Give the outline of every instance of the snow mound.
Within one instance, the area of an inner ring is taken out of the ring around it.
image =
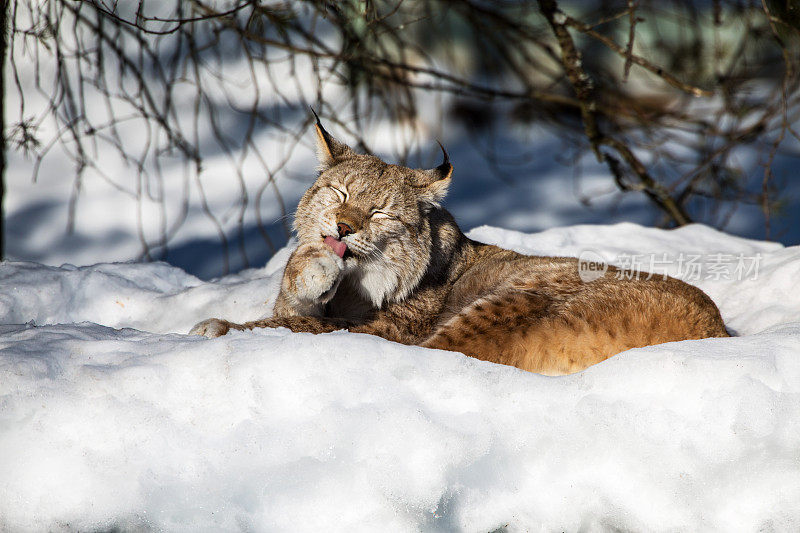
[[[121,264],[55,268],[27,263],[0,263],[0,412],[0,531],[64,530],[447,531],[610,530],[798,530],[800,518],[800,249],[731,237],[699,225],[667,232],[624,223],[616,226],[573,226],[530,235],[482,227],[469,236],[529,253],[581,256],[588,250],[625,267],[631,255],[658,254],[659,265],[703,289],[717,302],[728,325],[739,337],[682,342],[631,350],[573,376],[545,377],[443,351],[404,346],[375,337],[341,332],[315,336],[280,329],[236,332],[213,341],[184,334],[195,321],[213,316],[242,321],[269,314],[288,248],[265,267],[206,283],[165,264]],[[701,254],[702,271],[684,271],[682,256]],[[757,260],[757,272],[730,273],[741,258]],[[721,276],[718,253],[733,261]]]

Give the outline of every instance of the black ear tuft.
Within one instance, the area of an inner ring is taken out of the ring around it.
[[[419,178],[416,186],[419,191],[419,197],[424,203],[436,206],[443,200],[446,195],[454,168],[450,163],[448,154],[440,142],[437,141],[443,153],[443,162],[438,166],[432,169],[417,171]]]
[[[443,155],[443,162],[433,170],[437,171],[440,176],[439,180],[440,179],[449,179],[453,171],[453,166],[450,164],[449,157],[444,147],[441,142],[437,140],[437,143],[442,151]]]
[[[443,145],[437,140],[443,154],[443,162],[438,166],[434,168],[420,171],[423,177],[421,185],[426,186],[441,180],[446,180],[450,178],[453,171],[453,167],[449,160],[449,157]]]

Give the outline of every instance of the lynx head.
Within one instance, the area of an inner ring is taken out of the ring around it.
[[[349,147],[333,138],[317,120],[316,129],[320,176],[302,197],[295,215],[294,227],[301,242],[325,241],[345,261],[345,274],[368,300],[379,308],[383,303],[403,300],[419,283],[429,263],[431,255],[431,230],[429,216],[446,194],[453,168],[444,152],[444,163],[433,169],[427,170],[413,169],[386,163],[374,156],[357,154]]]

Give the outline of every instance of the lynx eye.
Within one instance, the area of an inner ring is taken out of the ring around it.
[[[341,202],[343,203],[347,200],[348,194],[335,186],[329,185],[328,187],[334,191]]]
[[[377,210],[373,210],[370,215],[371,219],[375,220],[378,219],[387,219],[394,218],[393,216],[389,214],[382,211]]]

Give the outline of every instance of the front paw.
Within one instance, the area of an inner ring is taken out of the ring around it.
[[[300,302],[327,303],[333,296],[338,285],[344,266],[343,260],[332,251],[327,245],[304,245],[298,248],[287,266],[284,276],[283,289],[295,299]]]
[[[225,335],[230,330],[230,323],[224,320],[213,318],[198,322],[189,332],[190,335],[200,335],[209,338],[213,338]]]

